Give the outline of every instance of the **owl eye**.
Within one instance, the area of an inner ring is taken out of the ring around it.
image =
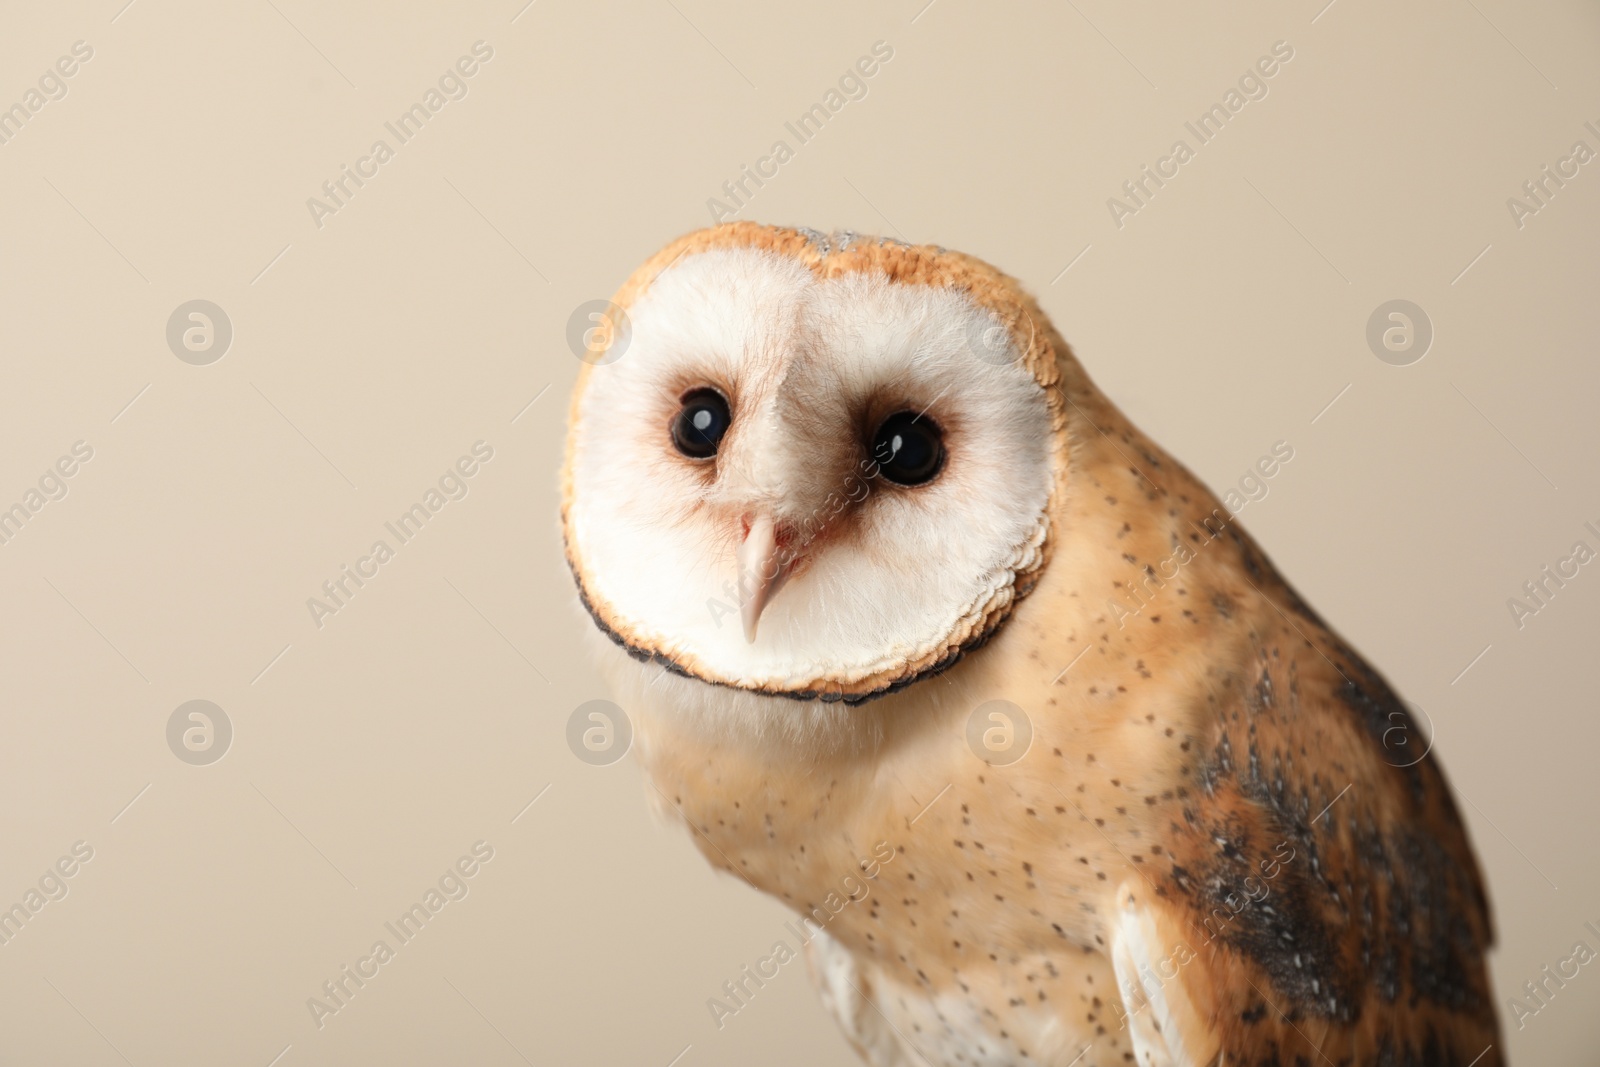
[[[712,388],[702,388],[690,392],[683,399],[681,409],[673,419],[670,430],[673,444],[681,454],[695,459],[708,459],[716,454],[721,440],[731,424],[731,414],[726,400]]]
[[[927,483],[939,473],[945,457],[940,430],[932,421],[908,411],[891,414],[879,427],[874,437],[872,451],[885,477],[897,484],[909,486]]]

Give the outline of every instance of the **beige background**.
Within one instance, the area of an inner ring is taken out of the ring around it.
[[[6,6],[0,41],[0,106],[19,99],[79,39],[95,54],[0,153],[0,504],[10,506],[78,439],[95,455],[0,553],[0,903],[10,904],[80,839],[95,855],[0,953],[0,1062],[22,1064],[809,1064],[850,1060],[796,967],[718,1032],[704,1002],[781,934],[782,910],[705,867],[682,834],[653,824],[635,764],[583,765],[563,740],[571,709],[604,693],[585,661],[554,519],[565,397],[577,367],[564,336],[574,307],[609,293],[655,247],[710,220],[706,203],[880,39],[895,55],[740,216],[898,235],[971,251],[1024,279],[1110,396],[1213,486],[1225,488],[1280,439],[1296,456],[1242,517],[1295,584],[1429,716],[1489,877],[1501,936],[1493,964],[1501,1000],[1567,954],[1600,912],[1595,813],[1598,563],[1518,630],[1505,601],[1600,522],[1596,272],[1600,163],[1590,164],[1519,230],[1505,202],[1600,122],[1594,6],[1483,0],[1393,6],[1358,0],[1135,6],[1092,0],[1005,8],[962,0],[808,3],[777,11],[717,0],[469,2],[438,5],[98,0]],[[496,850],[469,887],[319,1031],[305,1003],[480,838]],[[480,438],[496,452],[456,500],[319,631],[305,604]],[[1296,54],[1222,134],[1119,230],[1105,204],[1279,39]],[[495,56],[339,213],[317,229],[305,204],[481,38]],[[1589,967],[1508,1042],[1519,1064],[1577,1064],[1600,1043],[1600,973]],[[1373,308],[1400,296],[1423,306],[1437,333],[1426,359],[1405,368],[1380,363],[1363,338]],[[225,759],[199,768],[175,759],[163,732],[175,707],[198,697],[224,707],[236,732]],[[191,367],[166,347],[167,316],[195,297],[224,307],[236,336],[219,363]]]

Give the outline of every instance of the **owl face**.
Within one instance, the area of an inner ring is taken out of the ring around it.
[[[746,224],[723,239],[693,245],[624,290],[632,336],[622,358],[586,369],[573,402],[564,512],[568,556],[585,604],[598,624],[629,651],[708,682],[807,699],[859,701],[937,672],[1000,624],[1042,560],[1048,526],[1045,512],[1057,479],[1055,437],[1045,388],[1020,358],[994,348],[1016,342],[1000,317],[961,286],[894,277],[866,253],[832,252]]]

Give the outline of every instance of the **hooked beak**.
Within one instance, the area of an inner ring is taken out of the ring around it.
[[[788,576],[793,560],[781,558],[776,529],[771,516],[763,513],[753,517],[736,555],[739,578],[738,587],[742,596],[741,617],[747,642],[754,644],[760,615]]]

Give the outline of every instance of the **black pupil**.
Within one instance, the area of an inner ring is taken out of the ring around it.
[[[931,421],[909,412],[901,412],[888,417],[877,431],[873,444],[873,456],[879,462],[883,474],[893,482],[904,485],[922,484],[932,479],[940,469],[944,456],[940,431]]]
[[[681,453],[692,458],[708,458],[714,455],[731,422],[731,416],[726,402],[721,395],[711,390],[697,390],[684,398],[683,406],[673,422],[671,431],[674,444]]]

